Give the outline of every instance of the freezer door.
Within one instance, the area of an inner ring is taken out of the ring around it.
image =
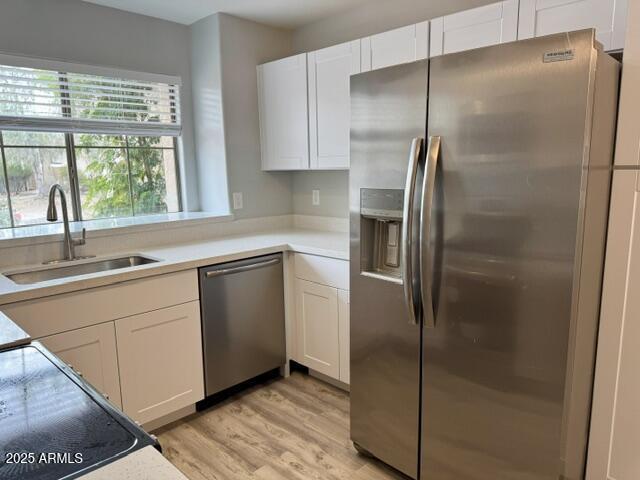
[[[377,277],[367,259],[367,233],[374,232],[365,228],[375,221],[362,215],[380,216],[393,215],[393,210],[404,206],[403,197],[410,160],[415,152],[419,153],[418,176],[407,184],[416,187],[415,199],[418,206],[421,169],[423,165],[423,152],[420,148],[426,127],[427,61],[422,61],[353,76],[351,82],[351,115],[350,222],[351,355],[351,437],[355,444],[413,478],[417,477],[418,462],[421,328],[418,311],[415,324],[408,311],[405,295],[411,296],[411,289],[405,289],[400,275],[393,277],[393,267]],[[387,242],[394,243],[398,238],[397,224],[391,223],[391,233],[387,232]],[[415,239],[417,228],[405,233]],[[414,295],[418,301],[419,289],[415,283]],[[418,220],[417,212],[413,207],[410,213]],[[406,253],[401,245],[400,258]],[[378,231],[387,224],[377,224]],[[413,255],[417,259],[417,243]],[[417,273],[417,263],[412,270]],[[376,195],[382,195],[379,203]]]
[[[431,59],[428,122],[428,135],[441,137],[429,236],[421,251],[428,263],[434,320],[423,328],[421,478],[425,480],[552,480],[581,477],[566,476],[565,458],[572,456],[571,462],[583,460],[586,440],[576,446],[578,455],[564,450],[571,427],[586,434],[588,411],[575,418],[578,424],[568,427],[565,406],[570,364],[579,365],[588,381],[593,357],[569,358],[573,322],[594,324],[598,314],[578,318],[575,300],[578,289],[579,253],[581,249],[588,160],[589,130],[596,54],[592,30],[540,38]],[[607,205],[609,192],[604,188],[594,193],[593,204]],[[582,339],[593,354],[594,330]],[[602,252],[594,248],[594,263],[602,263]],[[605,222],[600,214],[598,239],[602,238]],[[595,269],[594,284],[600,283]]]

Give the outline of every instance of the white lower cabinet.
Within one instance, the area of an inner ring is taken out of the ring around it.
[[[306,254],[295,254],[295,318],[293,322],[294,342],[292,359],[313,370],[346,384],[350,382],[349,373],[350,356],[349,349],[350,336],[349,313],[349,278],[348,261]]]
[[[98,391],[106,395],[111,402],[137,421],[144,424],[192,405],[204,397],[204,384],[198,277],[197,269],[193,269],[101,287],[4,305],[2,311],[58,357],[77,371]]]
[[[344,290],[338,290],[338,313],[339,333],[340,363],[339,380],[344,383],[349,384],[350,382],[350,320],[349,311],[350,307],[349,292]]]
[[[121,409],[121,401],[115,333],[113,321],[45,337],[38,339],[44,346],[79,373],[97,390],[106,395],[111,402]]]
[[[311,369],[334,378],[339,378],[340,368],[338,299],[338,292],[336,288],[318,284],[297,278],[296,284],[297,345],[299,361]]]
[[[187,303],[120,319],[115,322],[123,409],[133,419],[143,424],[193,404],[204,398],[203,361],[199,301]]]

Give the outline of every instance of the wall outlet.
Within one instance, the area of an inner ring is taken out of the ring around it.
[[[316,206],[320,205],[320,191],[318,190],[312,190],[312,205]]]
[[[234,210],[238,210],[243,208],[243,199],[242,192],[234,192],[232,196],[233,196],[233,208]]]

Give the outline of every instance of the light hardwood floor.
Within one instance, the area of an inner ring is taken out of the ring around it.
[[[349,439],[349,405],[348,394],[332,386],[302,373],[296,372],[286,379],[277,379],[251,388],[217,405],[172,424],[157,431],[164,455],[191,480],[272,480],[281,479],[304,480],[398,480],[406,478],[379,462],[357,454]]]

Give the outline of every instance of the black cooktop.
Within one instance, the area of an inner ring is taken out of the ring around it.
[[[74,478],[120,458],[135,450],[155,444],[154,440],[134,423],[112,406],[97,392],[79,377],[68,367],[39,344],[35,342],[26,346],[0,351],[0,479],[41,480]]]

